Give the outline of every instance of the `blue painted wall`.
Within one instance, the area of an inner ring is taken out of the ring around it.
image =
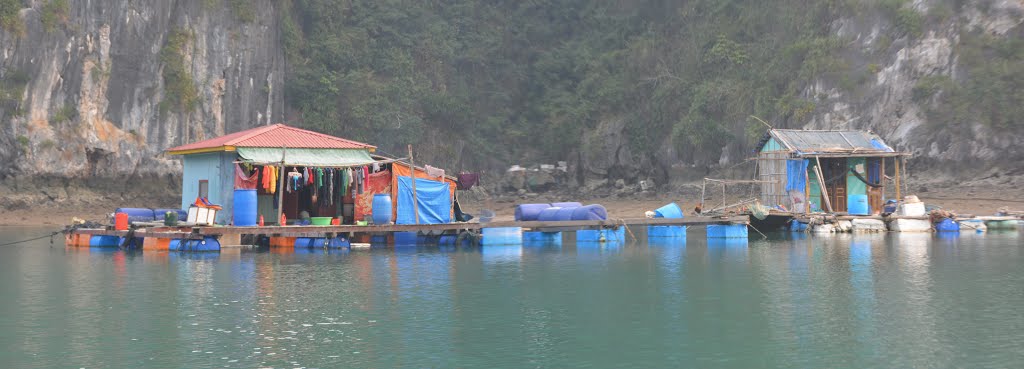
[[[770,138],[763,147],[761,151],[761,152],[765,152],[780,151],[785,150],[778,142],[775,138]]]
[[[219,224],[229,224],[231,220],[233,197],[234,167],[237,156],[234,152],[219,152],[185,155],[183,159],[182,208],[187,210],[199,194],[199,180],[207,180],[209,184],[209,201],[222,206],[223,210],[219,211],[215,222]]]

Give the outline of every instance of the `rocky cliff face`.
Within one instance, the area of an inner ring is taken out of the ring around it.
[[[1024,158],[1024,138],[1017,127],[995,127],[982,123],[980,117],[971,117],[952,125],[943,125],[938,122],[942,117],[927,114],[927,110],[942,102],[933,98],[915,98],[915,89],[929,79],[942,78],[956,85],[962,85],[971,78],[970,67],[962,58],[962,50],[966,47],[962,35],[968,32],[978,32],[996,39],[1009,40],[1024,38],[1024,2],[1012,0],[978,1],[965,2],[958,14],[941,14],[949,1],[917,0],[909,7],[924,20],[916,36],[912,31],[895,41],[883,35],[898,24],[879,16],[850,17],[837,20],[834,24],[835,34],[850,42],[848,53],[852,68],[864,71],[867,81],[862,87],[845,90],[835,83],[820,81],[805,89],[805,98],[818,101],[818,108],[804,127],[814,129],[844,127],[876,131],[895,147],[915,154],[911,164],[922,170],[964,170],[979,169],[993,165],[1020,170],[1019,160]]]
[[[876,2],[862,2],[831,22],[831,33],[846,45],[841,48],[842,70],[825,74],[805,87],[801,99],[811,103],[812,111],[800,119],[769,119],[778,128],[835,129],[860,129],[875,131],[898,149],[914,153],[909,166],[916,172],[947,172],[949,178],[969,179],[993,170],[1023,175],[1024,144],[1021,117],[1010,119],[1009,125],[995,126],[977,116],[958,117],[954,122],[930,112],[947,102],[941,98],[953,87],[963,88],[978,77],[970,72],[987,61],[966,61],[963,55],[970,46],[962,37],[973,32],[1010,45],[1024,39],[1024,2],[1016,0],[981,0],[971,1],[917,0],[905,2],[896,14],[887,14],[870,5]],[[615,124],[601,124],[598,129],[587,133],[586,142],[593,143],[580,147],[578,178],[591,183],[615,178],[612,173],[636,173],[635,181],[649,177],[665,180],[690,180],[705,175],[709,169],[722,176],[743,175],[731,169],[750,156],[753,141],[728,143],[720,152],[704,153],[720,157],[716,168],[692,167],[697,154],[676,152],[671,137],[665,137],[661,144],[645,153],[629,149],[629,144]],[[936,95],[917,96],[915,90],[930,80],[948,81],[948,85],[931,91]],[[852,15],[853,9],[861,9],[860,13]]]
[[[284,59],[278,46],[275,2],[268,0],[244,2],[247,13],[240,17],[225,1],[172,1],[93,0],[65,2],[66,9],[47,8],[48,1],[35,1],[18,13],[22,28],[0,30],[0,157],[0,175],[6,191],[18,191],[38,184],[38,178],[54,177],[65,179],[100,178],[151,179],[180,172],[180,161],[162,154],[167,147],[282,120]],[[70,195],[66,192],[47,196],[52,201]],[[160,180],[165,186],[176,182]]]
[[[284,119],[285,57],[282,52],[280,3],[269,0],[140,1],[118,0],[63,1],[67,9],[53,9],[56,0],[31,0],[15,15],[22,26],[0,28],[0,182],[0,193],[34,193],[30,200],[62,202],[76,197],[73,182],[107,187],[112,179],[134,178],[119,190],[130,193],[134,183],[155,183],[172,195],[180,162],[162,153],[169,147]],[[962,56],[964,30],[978,29],[997,39],[1024,38],[1024,4],[1016,0],[984,0],[966,1],[918,0],[899,5],[914,12],[892,17],[874,11],[842,15],[831,23],[832,34],[847,43],[840,52],[852,81],[823,77],[805,87],[802,98],[813,103],[813,110],[799,120],[772,122],[782,127],[871,129],[900,149],[915,152],[915,162],[928,169],[953,164],[978,168],[977,162],[1005,164],[1016,169],[1024,156],[1022,131],[969,120],[955,126],[938,126],[927,112],[942,102],[936,97],[915,98],[915,88],[930,78],[943,77],[956,84],[972,78]],[[609,118],[583,136],[582,144],[569,159],[573,180],[581,185],[653,178],[658,181],[705,176],[705,169],[691,167],[697,154],[725,169],[747,158],[752,142],[732,142],[719,152],[681,153],[667,136],[647,150],[632,147],[623,121]]]

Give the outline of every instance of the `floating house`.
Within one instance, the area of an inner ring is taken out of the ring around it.
[[[261,215],[267,225],[278,224],[282,214],[289,220],[296,220],[304,210],[312,217],[337,218],[342,225],[366,219],[372,211],[372,200],[375,194],[388,194],[392,203],[392,219],[405,220],[414,214],[412,197],[418,199],[421,224],[450,222],[455,198],[455,179],[447,176],[431,176],[422,168],[413,169],[403,161],[374,155],[376,146],[280,124],[255,128],[168,149],[168,154],[183,156],[182,207],[187,210],[199,197],[224,208],[217,213],[215,224],[252,226]],[[410,175],[416,173],[416,197],[412,193]],[[255,199],[235,198],[255,195]]]
[[[867,131],[839,131],[770,129],[757,144],[757,167],[755,180],[761,184],[761,203],[770,207],[785,209],[793,213],[827,212],[832,213],[847,213],[853,215],[869,215],[881,212],[884,200],[888,195],[900,198],[901,174],[900,169],[908,153],[896,151],[875,134]],[[885,194],[889,178],[893,180],[894,194]]]

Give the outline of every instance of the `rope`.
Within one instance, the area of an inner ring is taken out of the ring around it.
[[[14,245],[29,242],[47,238],[51,238],[56,235],[61,233],[64,231],[56,231],[49,234],[34,238],[0,244],[0,247]]]

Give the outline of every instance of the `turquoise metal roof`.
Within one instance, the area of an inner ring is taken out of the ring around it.
[[[240,158],[245,161],[257,164],[276,164],[281,163],[283,157],[285,165],[296,166],[339,167],[366,165],[374,162],[366,149],[323,149],[301,148],[290,148],[286,149],[278,148],[244,147],[238,147],[237,152]]]

